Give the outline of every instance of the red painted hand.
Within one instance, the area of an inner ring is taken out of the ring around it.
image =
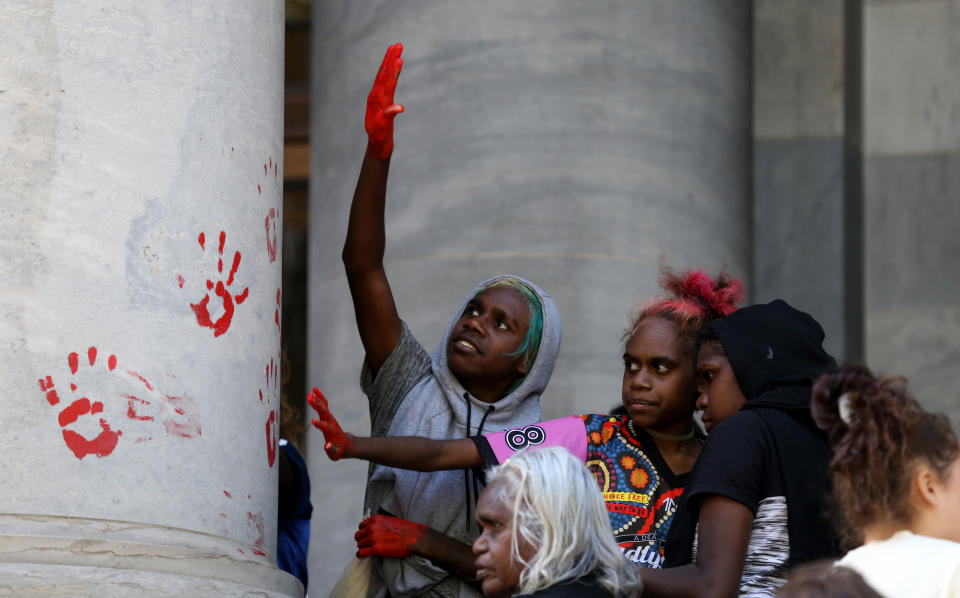
[[[358,548],[357,557],[376,556],[395,558],[403,558],[416,554],[416,544],[423,536],[429,528],[425,525],[420,524],[390,516],[378,514],[368,518],[360,523],[359,529],[355,536]]]
[[[352,435],[344,433],[336,420],[329,410],[327,401],[322,393],[315,386],[308,396],[307,400],[317,413],[319,417],[311,420],[314,426],[322,431],[325,439],[324,449],[330,459],[335,461],[345,457],[351,457],[353,448]]]
[[[393,121],[396,115],[404,111],[404,107],[394,103],[394,94],[398,78],[402,68],[403,61],[400,56],[403,48],[401,43],[397,43],[388,48],[368,97],[365,125],[369,140],[367,154],[380,159],[386,159],[390,157],[394,148],[393,137]]]

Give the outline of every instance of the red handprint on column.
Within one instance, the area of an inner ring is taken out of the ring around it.
[[[278,239],[278,226],[277,222],[280,217],[280,208],[271,207],[266,215],[265,220],[266,245],[269,263],[274,263],[277,257]],[[274,187],[278,186],[278,163],[274,163],[271,156],[266,163],[263,164],[264,176],[269,177],[272,171]],[[262,195],[263,189],[258,182],[258,194]],[[279,188],[275,192],[279,196]]]
[[[97,431],[96,425],[91,426],[82,422],[74,428],[66,428],[77,422],[83,416],[88,415],[95,416],[103,412],[103,402],[93,401],[82,395],[58,413],[58,422],[62,429],[62,435],[65,443],[79,460],[91,454],[101,458],[111,454],[116,447],[121,434],[121,430],[113,430],[105,417],[98,417],[99,433],[91,438],[80,433],[85,428],[88,436]],[[40,387],[50,405],[58,405],[60,399],[51,376],[39,379]],[[72,375],[76,376],[80,368],[80,356],[76,352],[68,354],[68,364]],[[91,368],[95,365],[97,357],[97,348],[92,346],[87,351],[87,361]],[[116,368],[117,360],[114,355],[109,355],[107,362],[108,371],[112,371]],[[78,385],[71,380],[70,389],[74,393],[78,391]]]
[[[269,262],[272,263],[276,261],[278,244],[277,221],[278,214],[274,208],[270,208],[265,219],[266,238],[266,242]]]
[[[268,467],[272,467],[275,463],[279,437],[278,430],[278,413],[276,408],[272,406],[273,400],[279,396],[279,362],[271,358],[269,363],[265,366],[266,396],[266,406],[269,410],[265,427]],[[260,402],[264,404],[264,389],[260,389],[259,394]]]
[[[238,294],[232,294],[229,289],[233,282],[241,260],[241,255],[239,251],[235,251],[231,267],[226,282],[222,281],[223,273],[223,253],[226,235],[222,230],[219,235],[218,256],[218,279],[215,284],[211,278],[206,281],[206,285],[208,292],[198,304],[189,304],[195,313],[198,324],[213,329],[215,338],[225,333],[229,327],[235,310],[234,304],[238,305],[243,303],[247,298],[249,289],[245,288]],[[216,320],[212,320],[209,309],[210,291],[222,302],[223,313]],[[205,233],[200,233],[198,239],[201,249],[205,249]]]
[[[152,439],[149,429],[158,418],[168,435],[189,438],[199,436],[201,432],[192,400],[184,394],[175,397],[161,392],[136,371],[119,369],[117,357],[112,354],[97,368],[98,350],[93,345],[87,349],[85,359],[77,352],[68,354],[67,362],[71,376],[69,390],[57,389],[51,375],[40,378],[37,383],[51,406],[60,404],[61,392],[79,396],[59,412],[58,419],[64,442],[79,460],[90,454],[105,458],[114,451],[123,432],[112,427],[108,420],[116,421],[126,416],[127,421],[123,428],[133,432],[134,442],[144,442]],[[95,387],[103,396],[104,400],[91,400],[81,386],[88,388]],[[124,412],[121,407],[125,401],[127,406]]]

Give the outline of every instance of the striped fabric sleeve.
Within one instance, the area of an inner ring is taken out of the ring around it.
[[[537,448],[551,446],[563,446],[579,459],[585,462],[587,454],[587,436],[584,421],[581,416],[571,416],[538,423],[500,432],[486,434],[476,440],[477,446],[485,465],[489,466],[501,463],[516,452],[528,447]]]

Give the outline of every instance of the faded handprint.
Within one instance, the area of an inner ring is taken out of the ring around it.
[[[272,206],[267,213],[265,220],[266,244],[269,263],[274,263],[277,257],[278,241],[279,236],[278,231],[278,221],[280,217],[280,209]],[[274,163],[271,156],[263,165],[264,176],[269,177],[272,173],[274,186],[278,186],[278,163]],[[261,184],[257,184],[258,194],[262,195],[263,191]],[[276,195],[280,196],[279,189]]]
[[[279,362],[271,358],[265,368],[266,396],[263,388],[259,392],[260,402],[265,404],[269,411],[266,419],[265,430],[268,467],[273,467],[276,460],[279,436],[277,403],[273,403],[275,399],[279,402]]]
[[[226,332],[230,326],[236,305],[242,304],[248,296],[249,289],[245,288],[239,293],[233,294],[230,290],[241,261],[241,255],[239,251],[235,251],[226,282],[223,281],[223,252],[225,244],[226,234],[223,230],[219,233],[217,279],[215,284],[212,279],[207,279],[206,283],[207,293],[197,304],[189,304],[195,313],[198,324],[213,329],[215,338]],[[221,301],[223,313],[216,320],[212,319],[209,307],[211,296],[210,290]],[[201,249],[205,250],[205,235],[201,232],[197,238]],[[182,277],[178,279],[182,288]]]

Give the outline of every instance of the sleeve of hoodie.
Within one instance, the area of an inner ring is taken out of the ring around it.
[[[413,335],[406,324],[402,321],[402,332],[400,340],[374,376],[366,359],[363,364],[361,374],[361,387],[369,400],[372,436],[381,436],[386,434],[399,405],[414,386],[431,372],[431,357]]]
[[[767,496],[775,471],[772,467],[774,447],[769,436],[768,428],[756,413],[749,411],[740,411],[731,416],[712,431],[708,438],[685,490],[685,498],[690,508],[697,510],[701,501],[708,495],[721,495],[743,504],[756,514],[760,501]]]

